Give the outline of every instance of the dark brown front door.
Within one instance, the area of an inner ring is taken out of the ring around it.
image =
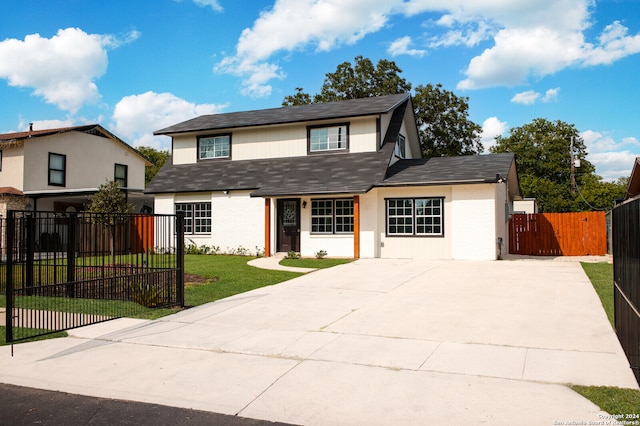
[[[277,202],[278,236],[277,251],[281,252],[300,251],[300,206],[299,199],[281,199]]]

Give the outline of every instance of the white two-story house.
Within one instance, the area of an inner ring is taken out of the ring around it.
[[[514,200],[521,197],[513,154],[482,155],[423,159],[410,94],[401,94],[327,103],[201,116],[155,132],[172,138],[172,158],[148,185],[146,193],[155,195],[155,213],[185,212],[185,237],[198,245],[218,246],[224,252],[242,247],[252,252],[264,250],[267,256],[277,252],[295,251],[309,257],[322,250],[335,257],[429,258],[434,259],[495,259],[508,252],[507,224]]]
[[[143,194],[145,183],[145,166],[151,165],[150,161],[135,149],[99,125],[93,124],[81,126],[0,134],[0,195],[1,199],[0,214],[4,218],[7,208],[62,212],[82,210],[89,200],[89,196],[97,191],[99,186],[110,180],[116,180],[138,212],[147,203],[150,210],[153,199]]]

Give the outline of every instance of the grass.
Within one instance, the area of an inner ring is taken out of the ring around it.
[[[298,259],[281,259],[280,264],[284,266],[297,267],[320,269],[328,268],[339,265],[349,263],[352,259],[323,258],[322,259],[312,258],[300,258]]]
[[[600,299],[612,327],[615,327],[614,318],[614,301],[613,278],[613,267],[611,264],[603,262],[599,262],[597,263],[581,263],[583,269],[590,280]]]
[[[573,390],[587,398],[603,410],[612,415],[620,415],[624,416],[615,420],[640,421],[640,391],[632,389],[624,389],[612,387],[590,386],[570,386]],[[615,327],[614,318],[613,266],[612,264],[602,262],[597,263],[581,263],[584,270],[590,280],[600,299],[603,307],[612,326]],[[639,416],[639,417],[629,417],[625,418],[624,415]]]
[[[67,337],[68,335],[66,332],[62,331],[61,332],[57,332],[50,334],[43,335],[28,339],[20,341],[20,343],[24,343],[34,341],[44,340],[54,338],[63,337]],[[6,343],[6,327],[0,325],[0,346],[5,345]],[[22,334],[22,329],[17,328],[13,330],[20,335]],[[39,332],[43,330],[29,329],[30,332]]]

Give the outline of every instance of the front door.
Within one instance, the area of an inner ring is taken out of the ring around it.
[[[299,199],[280,199],[277,204],[278,233],[277,252],[300,251],[300,206]]]

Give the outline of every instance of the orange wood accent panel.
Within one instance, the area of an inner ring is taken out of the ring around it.
[[[607,254],[607,237],[605,213],[601,211],[594,212],[558,213],[524,214],[515,214],[511,216],[509,223],[509,254],[548,256],[569,256],[602,255]]]
[[[271,221],[270,222],[271,212],[271,199],[266,197],[265,202],[265,241],[264,254],[267,258],[271,256],[271,250],[270,246],[271,238],[271,231],[270,227]]]
[[[354,216],[354,258],[359,260],[360,256],[360,204],[359,195],[355,195],[353,200]]]
[[[132,243],[132,252],[135,254],[146,252],[154,247],[154,217],[150,215],[137,215],[133,217],[133,226],[135,229],[135,237]]]

